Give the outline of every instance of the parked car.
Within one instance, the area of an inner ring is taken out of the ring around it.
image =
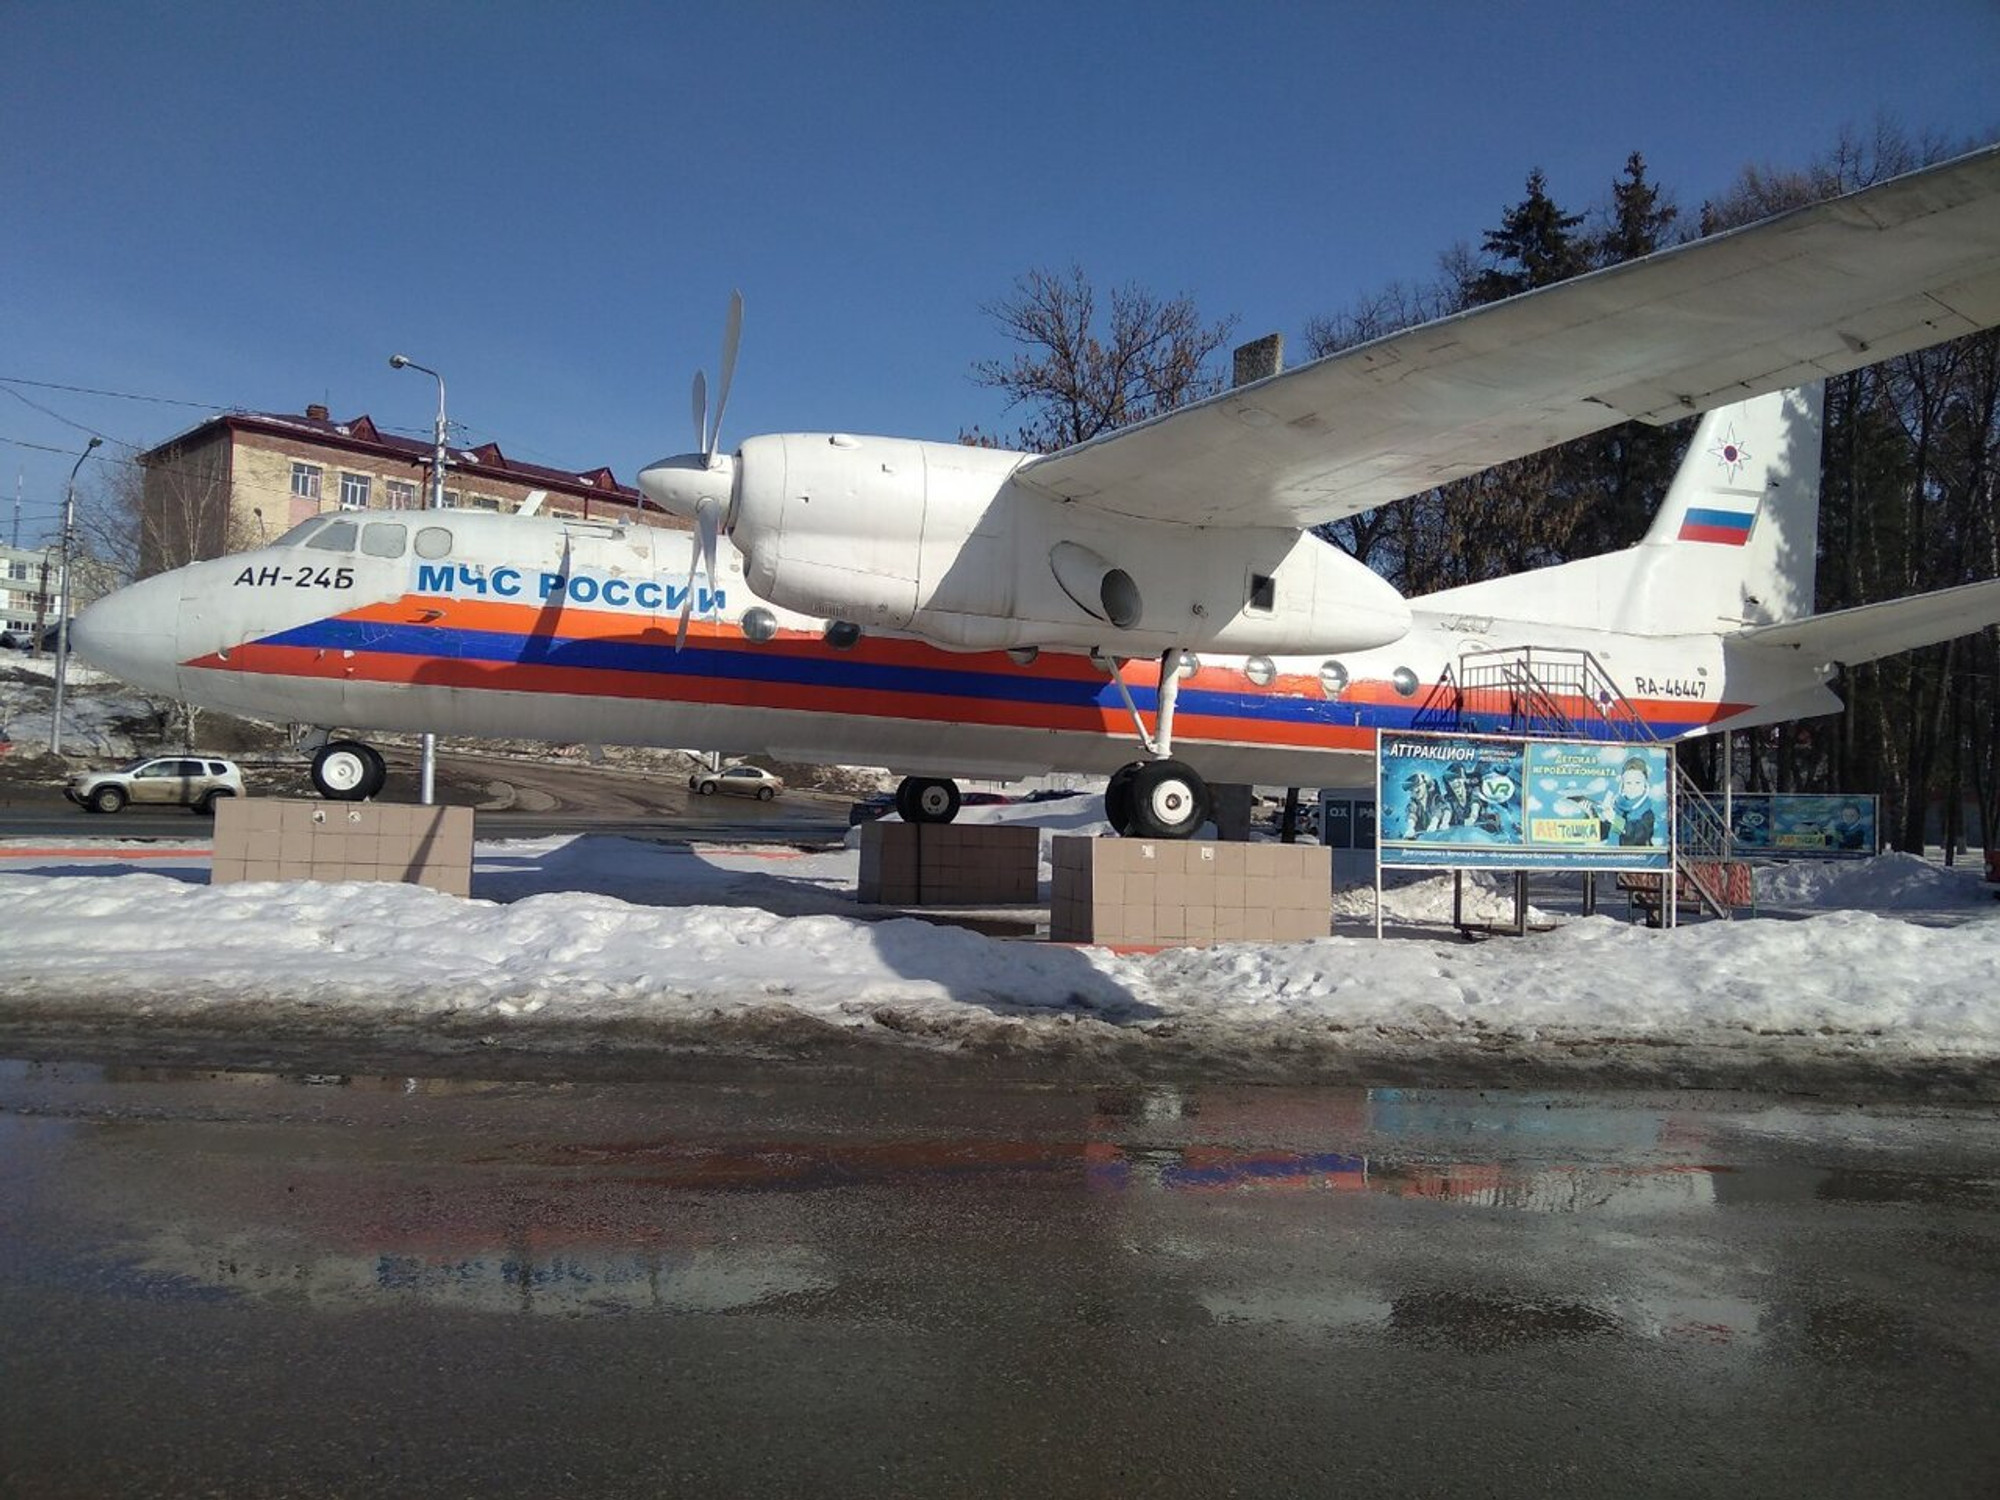
[[[897,811],[895,794],[879,793],[851,803],[848,815],[848,824],[850,828],[874,821]]]
[[[115,770],[76,773],[63,788],[66,798],[93,813],[115,813],[129,804],[186,806],[203,815],[212,814],[218,799],[243,795],[242,773],[233,762],[208,757],[164,756],[139,759]]]
[[[784,781],[775,774],[752,765],[740,764],[728,767],[716,773],[699,772],[689,777],[689,787],[701,795],[720,793],[754,797],[767,802],[784,790]]]
[[[29,650],[32,643],[31,633],[25,630],[18,633],[10,629],[0,629],[0,649],[11,650]]]

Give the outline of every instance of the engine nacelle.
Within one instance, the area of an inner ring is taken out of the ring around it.
[[[1359,650],[1394,642],[1410,628],[1409,607],[1390,585],[1349,556],[1301,532],[1274,528],[1205,528],[1137,522],[1058,501],[1010,481],[1025,455],[958,445],[830,434],[793,434],[749,439],[741,448],[728,532],[746,560],[745,581],[761,597],[786,609],[921,636],[945,647],[973,650],[1035,646],[1141,656],[1176,648],[1276,655]]]

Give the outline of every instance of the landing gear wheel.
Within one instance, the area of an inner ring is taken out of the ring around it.
[[[906,823],[948,824],[954,820],[961,806],[961,796],[954,780],[910,777],[900,783],[896,793],[896,807],[899,815]]]
[[[332,741],[322,748],[313,759],[311,770],[312,782],[321,795],[329,800],[352,801],[366,800],[378,794],[386,780],[386,766],[380,754],[366,744],[350,741]]]
[[[1143,763],[1133,763],[1121,768],[1109,778],[1104,796],[1104,802],[1107,818],[1115,832],[1122,836],[1132,832],[1133,813],[1132,778],[1143,767]]]
[[[1171,759],[1137,764],[1127,786],[1131,804],[1131,833],[1137,836],[1179,840],[1191,837],[1209,817],[1210,801],[1208,789],[1198,774],[1184,764]]]

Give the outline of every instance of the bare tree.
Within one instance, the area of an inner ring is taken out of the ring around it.
[[[1079,266],[1061,274],[1034,269],[1017,280],[1014,295],[981,308],[1021,350],[1010,359],[979,361],[973,368],[978,383],[1007,393],[1009,407],[1027,405],[1031,415],[1018,434],[1017,446],[1030,452],[1051,452],[1168,411],[1221,390],[1225,377],[1208,368],[1211,357],[1227,345],[1236,319],[1205,325],[1190,296],[1163,299],[1129,284],[1110,292],[1108,316],[1100,326],[1097,293]],[[992,441],[976,431],[964,436],[970,443]]]
[[[170,450],[143,467],[138,461],[107,466],[99,484],[80,498],[78,524],[82,544],[114,574],[127,581],[254,546],[261,540],[253,523],[235,512],[227,473],[217,450]]]

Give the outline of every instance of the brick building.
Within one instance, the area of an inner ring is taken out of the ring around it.
[[[142,577],[196,559],[252,548],[275,539],[306,518],[335,509],[422,509],[430,501],[432,442],[381,432],[366,414],[335,423],[324,406],[314,404],[300,414],[232,413],[210,419],[143,454],[142,525],[139,570]],[[608,468],[574,471],[510,460],[495,442],[472,448],[449,447],[444,506],[512,513],[534,499],[541,515],[625,520],[683,530],[687,523],[656,510],[636,488],[620,484]]]

